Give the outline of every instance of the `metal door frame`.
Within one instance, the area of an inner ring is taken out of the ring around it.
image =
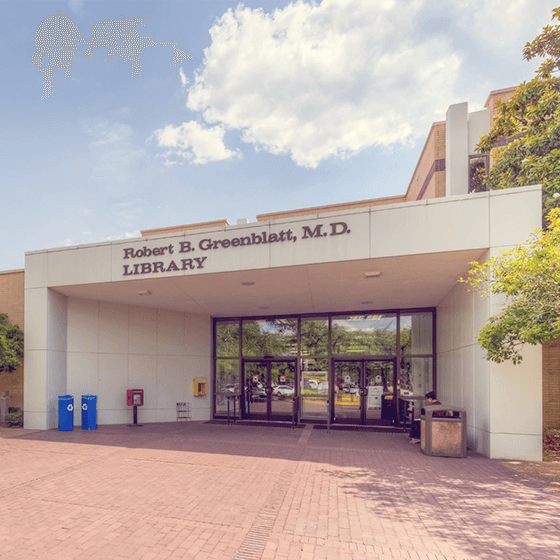
[[[241,360],[241,406],[240,414],[242,419],[251,419],[267,421],[280,421],[279,419],[275,419],[272,410],[272,390],[271,367],[273,363],[284,362],[293,365],[294,371],[294,398],[299,397],[298,384],[298,363],[296,357],[249,357]],[[252,414],[248,409],[246,399],[247,393],[245,383],[245,363],[261,363],[267,365],[267,382],[265,390],[267,395],[266,404],[266,414],[259,414],[257,418],[249,418]]]
[[[338,356],[331,358],[331,378],[332,380],[330,393],[331,409],[329,412],[331,423],[338,424],[353,424],[352,419],[345,421],[337,421],[335,415],[335,399],[336,395],[334,391],[335,381],[335,366],[336,362],[353,362],[361,364],[359,376],[360,414],[359,419],[356,419],[359,425],[372,425],[367,423],[366,410],[367,389],[365,387],[365,362],[391,362],[393,366],[393,401],[396,411],[397,401],[397,384],[398,380],[397,369],[397,361],[395,356],[363,356],[359,357],[353,356]]]

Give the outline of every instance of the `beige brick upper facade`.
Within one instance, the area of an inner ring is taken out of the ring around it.
[[[8,314],[10,323],[18,324],[23,330],[24,326],[24,270],[17,270],[15,271],[0,272],[0,312]],[[10,373],[0,373],[0,391],[8,390],[12,398],[9,402],[9,406],[23,408],[23,366],[14,372]]]

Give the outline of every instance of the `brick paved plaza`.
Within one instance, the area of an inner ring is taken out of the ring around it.
[[[557,559],[560,555],[560,497],[517,475],[499,462],[475,455],[463,459],[427,458],[404,434],[304,429],[218,425],[199,423],[149,424],[142,427],[100,426],[97,431],[47,432],[0,430],[0,558],[15,559],[237,559],[341,560],[362,559],[452,560],[461,559]]]

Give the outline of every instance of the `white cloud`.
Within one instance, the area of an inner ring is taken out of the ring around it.
[[[113,241],[141,237],[141,234],[139,230],[137,230],[130,232],[126,231],[124,234],[108,236],[102,238],[101,241]]]
[[[83,0],[69,0],[68,3],[71,10],[75,15],[82,15],[83,11]]]
[[[347,158],[371,146],[387,147],[409,144],[426,135],[432,122],[443,118],[449,104],[469,100],[479,109],[489,89],[514,85],[526,77],[507,83],[511,74],[500,73],[501,82],[496,84],[497,64],[510,57],[520,61],[522,48],[550,19],[551,9],[558,0],[501,0],[460,0],[436,4],[429,0],[324,0],[320,2],[299,0],[270,13],[241,5],[223,14],[210,29],[212,43],[204,52],[204,60],[188,90],[187,108],[200,114],[207,124],[216,128],[207,129],[193,122],[156,131],[161,145],[194,163],[204,163],[233,156],[223,143],[223,131],[238,130],[244,142],[274,154],[288,154],[297,165],[314,168],[330,157]],[[182,87],[187,87],[187,79],[181,69]],[[166,165],[175,165],[176,160],[168,158]]]
[[[320,161],[330,157],[348,157],[370,146],[391,146],[424,134],[433,119],[433,108],[449,101],[461,62],[458,56],[452,53],[444,35],[423,38],[413,37],[415,19],[421,10],[423,2],[415,0],[406,4],[392,0],[373,2],[369,0],[325,0],[320,4],[297,2],[270,14],[240,6],[225,13],[210,30],[213,44],[205,50],[205,61],[189,91],[187,108],[201,112],[208,123],[242,131],[243,141],[277,154],[289,154],[298,165],[315,168]]]
[[[491,2],[478,0],[457,0],[449,3],[449,7],[456,10],[457,25],[461,28],[468,30],[470,38],[475,42],[482,41],[492,48],[506,51],[511,48],[515,48],[514,55],[521,58],[524,45],[540,33],[541,29],[551,21],[552,9],[558,5],[557,0],[492,0]]]
[[[178,126],[168,125],[162,129],[156,130],[154,134],[160,147],[171,148],[166,154],[167,159],[174,154],[196,164],[200,164],[227,159],[235,156],[236,152],[227,149],[224,144],[223,139],[225,132],[224,128],[220,126],[205,128],[195,121],[189,121]],[[168,159],[167,163],[170,165],[176,162]]]
[[[187,86],[189,83],[187,76],[186,76],[182,67],[180,67],[179,73],[180,75],[182,86]]]
[[[129,193],[133,189],[136,178],[136,169],[144,154],[144,150],[135,146],[133,129],[129,125],[107,118],[97,117],[86,120],[82,123],[82,128],[85,134],[91,138],[89,144],[91,159],[93,164],[89,181],[95,188],[109,192],[113,195],[118,194]]]

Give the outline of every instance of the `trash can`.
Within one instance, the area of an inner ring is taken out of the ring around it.
[[[466,412],[463,408],[449,407],[442,405],[432,405],[424,407],[421,417],[421,450],[424,454],[432,456],[451,457],[467,457],[466,432]]]
[[[381,419],[390,421],[391,425],[397,424],[396,423],[397,416],[395,404],[393,399],[393,395],[387,394],[383,395],[381,403]]]
[[[74,415],[74,397],[71,395],[64,395],[58,397],[59,405],[58,415],[59,427],[59,431],[72,431],[74,422],[73,423]]]
[[[82,430],[93,430],[97,429],[97,418],[96,407],[97,395],[82,395],[81,407],[82,409],[82,426],[81,424]]]

